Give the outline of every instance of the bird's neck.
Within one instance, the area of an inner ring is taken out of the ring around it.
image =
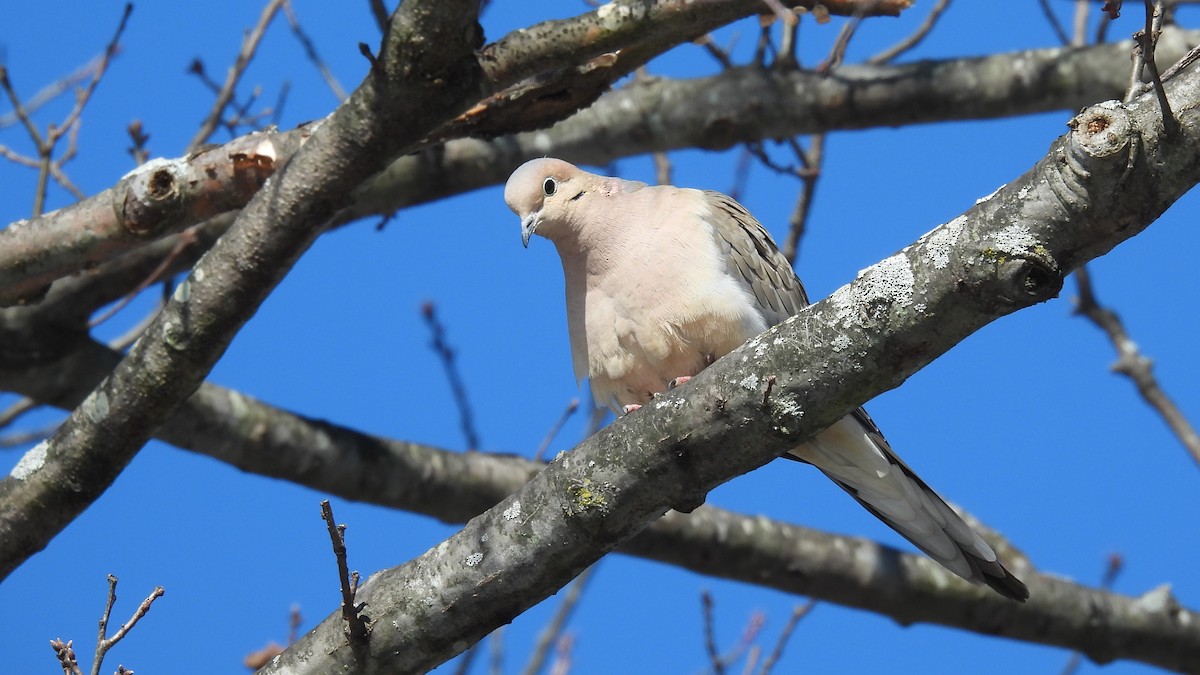
[[[552,240],[564,264],[564,269],[571,268],[568,273],[573,274],[580,278],[587,276],[602,276],[613,272],[627,256],[626,248],[618,235],[620,229],[612,227],[587,227],[583,228],[565,227],[556,233]]]

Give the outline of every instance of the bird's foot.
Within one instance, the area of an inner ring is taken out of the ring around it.
[[[669,381],[667,386],[668,390],[672,390],[684,384],[692,379],[692,376],[680,376]]]
[[[627,415],[643,407],[639,404],[629,404],[622,407],[622,415]]]

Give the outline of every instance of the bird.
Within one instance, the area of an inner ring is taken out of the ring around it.
[[[802,283],[765,228],[735,199],[715,191],[649,184],[593,174],[557,158],[527,160],[510,175],[503,193],[507,205],[520,219],[522,244],[527,248],[533,234],[553,242],[563,267],[569,336],[576,380],[588,378],[595,402],[624,415],[701,371],[717,359],[810,304]],[[895,453],[867,412],[861,407],[783,456],[815,466],[868,510],[947,569],[970,582],[987,585],[1006,598],[1023,602],[1030,596],[1027,587],[1005,567],[991,547]]]

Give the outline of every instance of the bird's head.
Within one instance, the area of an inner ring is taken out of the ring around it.
[[[507,204],[521,219],[522,242],[527,248],[530,237],[535,233],[553,240],[565,225],[572,204],[581,198],[587,191],[587,179],[592,176],[566,161],[552,158],[541,158],[526,162],[513,172],[506,184],[504,196]]]

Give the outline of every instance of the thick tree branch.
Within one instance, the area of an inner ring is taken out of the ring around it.
[[[602,97],[594,106],[546,131],[505,136],[489,142],[471,139],[455,140],[398,160],[357,192],[354,205],[339,216],[338,222],[393,212],[402,207],[502,182],[512,167],[529,158],[549,153],[582,163],[605,164],[623,156],[686,147],[724,148],[742,142],[826,131],[958,119],[986,118],[1079,107],[1123,93],[1131,41],[1076,50],[1057,48],[985,57],[893,66],[846,66],[830,77],[809,72],[738,69],[709,78],[641,82]],[[34,301],[50,282],[157,237],[189,227],[221,211],[240,208],[277,166],[281,166],[312,133],[303,128],[288,132],[251,135],[191,158],[153,161],[108,190],[78,204],[0,230],[0,305]],[[1196,33],[1171,30],[1162,35],[1156,56],[1166,64],[1200,40]],[[524,110],[524,123],[545,125],[562,118],[590,100],[586,96],[566,106],[537,106],[535,116]],[[622,62],[618,70],[605,69],[594,87],[611,81],[634,63]],[[561,87],[574,82],[578,73],[565,71],[552,79]],[[474,118],[454,133],[466,133],[483,123]],[[511,121],[511,111],[497,104],[495,115]],[[269,153],[275,153],[273,162],[247,161]]]
[[[0,486],[0,577],[39,550],[108,486],[173,409],[196,389],[237,332],[335,212],[347,204],[349,191],[443,120],[471,103],[481,75],[472,54],[481,41],[476,18],[477,2],[458,0],[454,3],[409,1],[395,14],[378,59],[369,77],[239,215],[234,225],[206,255],[125,359],[73,412],[49,441],[38,445]]]
[[[964,582],[928,560],[859,538],[832,535],[789,524],[704,506],[690,514],[669,513],[622,547],[620,552],[678,565],[701,574],[747,582],[877,612],[903,623],[927,622],[1085,651],[1095,659],[1138,658],[1200,647],[1200,633],[1186,626],[1200,626],[1200,615],[1182,609],[1155,611],[1153,602],[1099,591],[1051,577],[1039,577],[1023,563],[1015,571],[1038,591],[1015,615],[1007,601]],[[516,491],[546,465],[512,456],[453,452],[373,436],[279,410],[240,393],[206,383],[159,429],[158,438],[223,461],[245,471],[295,482],[326,493],[425,514],[450,523],[464,523]],[[71,407],[119,361],[120,354],[93,342],[74,357],[51,368],[72,372],[72,377],[55,380],[30,374],[0,372],[0,386],[8,387],[10,378],[47,385],[32,393]],[[1092,629],[1092,620],[1106,625],[1103,635]],[[1170,597],[1155,595],[1160,604]]]
[[[179,230],[217,212],[214,207],[234,208],[246,203],[276,166],[282,166],[306,139],[307,131],[251,140],[254,150],[249,154],[231,144],[206,152],[211,161],[196,163],[191,157],[148,163],[96,197],[38,219],[16,223],[0,231],[0,306],[38,301],[50,282],[150,238]],[[595,100],[616,79],[673,46],[762,9],[758,0],[710,0],[682,3],[677,0],[657,0],[647,3],[613,3],[572,19],[545,22],[503,38],[479,53],[493,90],[503,90],[553,65],[554,74],[489,98],[457,119],[442,120],[441,128],[428,130],[424,143],[520,124],[533,129],[564,117]],[[830,3],[844,12],[864,4],[880,7],[878,13],[899,13],[911,0],[846,1]],[[210,173],[217,172],[227,184],[214,195]],[[411,152],[416,144],[391,144],[385,146]],[[482,81],[471,80],[475,93],[486,92]],[[243,186],[243,191],[229,190],[231,182]],[[206,194],[216,197],[211,204],[201,198]]]
[[[1200,158],[1192,151],[1200,141],[1200,78],[1193,69],[1167,84],[1180,115],[1178,132],[1168,141],[1163,137],[1156,101],[1144,95],[1128,106],[1115,101],[1087,108],[1034,168],[957,218],[864,272],[852,283],[719,360],[688,383],[606,429],[554,461],[518,491],[473,520],[444,543],[404,565],[375,574],[361,589],[359,598],[372,609],[371,659],[357,662],[342,639],[339,614],[331,615],[263,672],[406,671],[426,669],[455,654],[559,588],[596,559],[617,547],[670,509],[693,511],[712,487],[767,462],[837,420],[868,399],[894,387],[973,332],[997,318],[1057,295],[1065,274],[1141,231],[1200,179]],[[1200,661],[1200,642],[1135,656],[1165,667],[1185,668]],[[1198,630],[1174,605],[1151,598],[1146,606],[1186,634]],[[1033,578],[1034,604],[1053,596],[1052,584]],[[1109,640],[1092,652],[1099,661],[1111,657]],[[1007,605],[999,623],[1019,616],[1020,605]]]

